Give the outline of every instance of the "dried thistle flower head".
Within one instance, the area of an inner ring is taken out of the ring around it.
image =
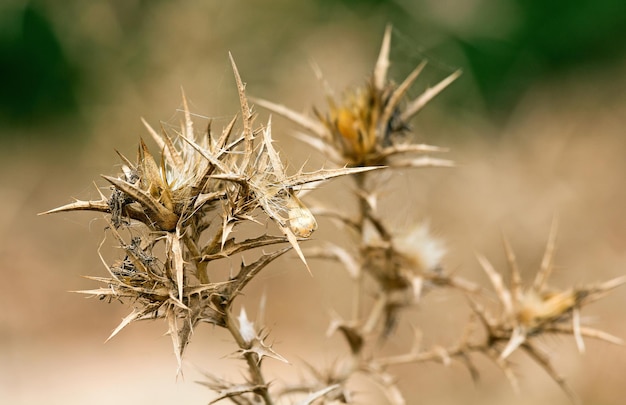
[[[498,353],[497,362],[509,372],[507,360],[510,355],[520,348],[541,365],[569,396],[574,398],[574,394],[564,381],[553,368],[548,357],[541,353],[534,343],[534,338],[547,334],[568,334],[573,336],[580,352],[584,351],[583,337],[595,338],[616,344],[623,343],[620,339],[605,332],[581,325],[580,310],[586,305],[603,297],[610,291],[626,282],[626,277],[622,276],[600,284],[560,289],[548,288],[547,282],[553,268],[552,263],[555,246],[557,223],[555,218],[541,266],[532,284],[528,288],[523,288],[520,274],[513,251],[505,238],[505,246],[511,275],[509,287],[505,285],[501,276],[483,256],[478,255],[479,262],[492,283],[502,309],[499,316],[493,317],[482,308],[474,304],[474,308],[486,329],[490,349]]]
[[[438,281],[445,280],[448,285],[452,281],[443,273],[441,263],[445,250],[441,241],[432,237],[427,224],[422,224],[413,228],[409,231],[395,235],[389,233],[381,222],[370,213],[370,219],[378,224],[375,230],[366,225],[363,230],[363,239],[359,254],[360,258],[354,259],[361,262],[361,269],[374,279],[379,289],[378,293],[384,304],[383,336],[388,336],[391,332],[397,321],[399,311],[418,303],[424,291],[424,287],[432,285],[431,281]]]
[[[293,247],[305,264],[305,259],[299,246],[299,240],[310,236],[317,226],[314,216],[298,197],[298,189],[303,185],[353,173],[367,171],[371,168],[322,169],[308,173],[301,171],[289,176],[273,144],[270,121],[265,127],[253,128],[254,115],[245,95],[245,87],[231,57],[241,108],[242,130],[238,133],[234,130],[236,118],[229,122],[218,137],[212,134],[210,124],[205,134],[196,134],[186,100],[183,93],[184,118],[179,132],[173,137],[164,130],[160,134],[144,121],[147,129],[163,153],[160,159],[155,158],[141,139],[135,163],[120,154],[123,164],[122,173],[119,177],[102,176],[113,187],[109,197],[100,193],[100,200],[75,202],[46,212],[50,213],[84,210],[104,213],[107,218],[108,229],[123,252],[123,258],[110,265],[103,259],[109,277],[90,277],[106,287],[81,292],[110,300],[126,300],[132,302],[133,310],[112,333],[111,338],[128,324],[142,319],[165,318],[179,363],[196,325],[201,321],[229,328],[229,312],[233,301],[250,281],[268,264]],[[288,242],[291,248],[281,248],[263,254],[251,263],[241,265],[238,273],[223,280],[215,280],[207,264],[253,249]],[[236,226],[248,222],[258,223],[261,212],[283,232],[282,236],[263,235],[245,240],[236,240],[231,235]]]
[[[395,238],[395,245],[397,250],[413,263],[416,268],[421,269],[422,272],[429,272],[438,271],[441,267],[442,260],[446,252],[443,241],[432,236],[428,223],[421,223],[411,228],[410,230]]]
[[[446,252],[442,241],[432,236],[427,223],[418,224],[407,231],[394,234],[389,234],[382,223],[375,218],[371,218],[379,223],[376,231],[368,226],[364,227],[362,251],[364,270],[377,280],[382,290],[387,291],[406,288],[411,286],[415,287],[416,279],[429,278],[442,271],[442,259]],[[378,233],[384,230],[384,236]],[[415,291],[418,296],[421,292]]]
[[[452,162],[442,159],[435,159],[424,156],[411,158],[401,162],[388,161],[391,156],[406,153],[443,152],[445,149],[433,146],[404,143],[404,133],[410,129],[410,121],[426,104],[459,76],[461,71],[455,72],[414,100],[408,101],[404,107],[401,106],[407,92],[424,68],[425,62],[417,66],[401,84],[397,85],[387,80],[391,34],[391,27],[387,26],[378,59],[371,79],[362,87],[349,92],[338,103],[332,95],[328,95],[329,111],[325,114],[315,110],[316,120],[291,110],[284,106],[260,99],[255,99],[256,103],[290,120],[304,128],[311,135],[301,135],[302,139],[318,149],[325,155],[341,165],[360,166],[391,165],[395,167],[406,166],[450,166]]]

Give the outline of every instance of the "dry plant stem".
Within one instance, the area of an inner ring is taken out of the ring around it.
[[[359,209],[358,217],[356,225],[356,229],[360,236],[362,246],[366,243],[363,239],[365,236],[365,230],[366,222],[369,221],[375,228],[383,240],[389,241],[391,238],[388,232],[380,221],[372,215],[372,208],[367,200],[367,196],[369,195],[369,191],[366,186],[368,173],[358,173],[353,176],[356,186],[356,194],[358,199]],[[360,323],[362,313],[364,270],[360,270],[358,279],[355,282],[355,290],[353,300],[353,320]],[[381,317],[386,300],[382,294],[377,300],[367,318],[366,324],[364,326],[364,332],[369,333],[373,331]]]
[[[358,199],[359,211],[355,227],[356,230],[361,237],[361,244],[366,243],[363,239],[366,221],[370,221],[374,226],[384,240],[389,240],[389,236],[387,232],[379,221],[371,215],[371,208],[367,200],[367,196],[369,192],[366,187],[368,173],[356,173],[353,177],[356,184],[356,194]],[[352,316],[354,321],[359,322],[361,318],[363,295],[364,272],[362,268],[358,277],[355,281],[355,286],[353,300],[353,311]],[[368,319],[373,318],[370,315]]]
[[[352,319],[358,323],[361,317],[362,305],[363,284],[364,280],[363,273],[363,269],[358,272],[358,276],[354,283]],[[358,198],[359,202],[359,213],[357,218],[356,227],[357,232],[362,236],[363,234],[365,218],[368,210],[367,201],[363,198]],[[361,193],[364,189],[366,178],[366,173],[358,173],[353,176],[356,184],[356,190],[357,194]]]
[[[455,345],[448,348],[439,347],[435,347],[428,351],[419,352],[415,351],[409,353],[381,358],[374,360],[372,365],[376,368],[384,369],[390,366],[397,365],[416,364],[428,362],[437,362],[445,365],[450,363],[452,359],[456,358],[464,363],[471,375],[473,380],[477,381],[479,377],[479,373],[473,364],[470,358],[470,354],[475,353],[481,353],[491,360],[502,369],[510,383],[513,391],[519,394],[519,388],[516,377],[509,362],[500,358],[500,351],[494,346],[492,342],[487,341],[479,344],[465,344]],[[550,364],[547,356],[538,353],[532,346],[525,344],[524,346],[525,352],[539,364],[562,389],[574,404],[579,404],[577,397],[562,377],[557,374]]]
[[[412,352],[393,356],[377,358],[375,362],[377,366],[384,367],[395,365],[401,365],[415,363],[420,363],[432,361],[445,362],[450,359],[457,357],[466,357],[472,353],[483,353],[489,357],[489,352],[494,346],[488,342],[477,344],[466,344],[454,345],[448,348],[440,347],[435,347],[428,351]]]
[[[361,272],[356,279],[354,283],[354,288],[352,300],[353,301],[352,306],[352,317],[353,321],[357,322],[360,318],[361,306],[362,305],[361,294],[363,283],[363,277]]]
[[[371,309],[366,321],[362,327],[362,331],[363,335],[367,336],[373,332],[380,321],[384,313],[384,309],[387,303],[387,299],[385,295],[381,294],[377,299]]]
[[[227,311],[225,316],[226,320],[226,326],[233,337],[238,346],[243,351],[243,355],[246,360],[250,374],[252,384],[258,388],[254,392],[263,398],[264,403],[267,405],[273,405],[274,402],[270,395],[267,384],[262,373],[259,356],[254,352],[248,351],[251,349],[251,345],[243,337],[235,320],[230,311]]]
[[[358,229],[361,235],[364,235],[364,230],[365,222],[368,221],[373,225],[380,236],[386,242],[391,240],[391,236],[379,219],[372,214],[372,208],[367,200],[367,197],[370,193],[366,186],[368,173],[359,173],[354,176],[357,187],[357,193],[359,200],[359,218]]]

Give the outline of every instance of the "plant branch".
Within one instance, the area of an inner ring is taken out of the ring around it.
[[[231,312],[226,310],[226,326],[237,344],[242,351],[250,372],[251,382],[256,388],[255,393],[261,397],[266,405],[273,405],[274,402],[268,390],[268,386],[262,373],[260,359],[257,353],[250,351],[251,343],[246,341],[242,335],[238,325]]]

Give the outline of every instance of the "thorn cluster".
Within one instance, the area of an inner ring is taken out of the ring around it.
[[[332,94],[328,94],[328,113],[323,113],[314,108],[315,119],[294,111],[282,105],[260,99],[255,99],[256,103],[290,120],[304,129],[308,134],[301,134],[300,138],[340,165],[359,166],[377,166],[381,165],[399,167],[452,166],[452,161],[422,156],[413,157],[405,160],[390,160],[393,156],[410,153],[446,152],[445,148],[422,144],[414,144],[406,142],[406,133],[410,131],[410,120],[433,98],[460,76],[461,71],[456,71],[433,87],[429,88],[414,100],[410,100],[402,107],[406,94],[426,65],[425,61],[416,67],[399,86],[387,80],[391,34],[391,26],[387,26],[377,62],[372,77],[364,86],[349,92],[338,102]]]
[[[141,139],[135,163],[119,153],[123,163],[123,173],[118,177],[102,176],[111,186],[110,196],[100,193],[100,199],[91,201],[76,201],[45,213],[53,213],[85,210],[105,213],[109,230],[123,253],[123,258],[109,265],[102,259],[109,273],[109,277],[90,277],[106,286],[81,292],[109,300],[124,300],[132,303],[133,310],[112,333],[111,338],[130,323],[144,319],[165,318],[180,366],[184,351],[197,324],[204,322],[228,328],[231,307],[234,300],[259,271],[291,248],[295,250],[306,265],[299,243],[310,236],[317,227],[316,220],[298,196],[299,188],[303,185],[363,171],[370,168],[321,169],[315,172],[288,175],[272,143],[271,124],[261,127],[253,126],[254,115],[245,95],[244,87],[232,57],[232,64],[240,100],[242,125],[242,132],[235,131],[235,116],[217,137],[212,133],[210,124],[201,137],[196,133],[186,99],[183,93],[184,118],[179,131],[172,135],[163,128],[159,133],[144,121],[146,128],[161,151],[160,159],[154,156],[145,142]],[[249,264],[242,263],[238,272],[224,280],[215,280],[208,266],[211,262],[229,258],[248,250],[285,243],[290,246],[265,253]],[[275,236],[268,233],[253,238],[238,240],[231,235],[237,226],[244,223],[261,223],[261,214],[276,224],[282,235]],[[257,364],[272,351],[259,340],[259,347],[265,349],[265,353],[253,352]]]
[[[540,269],[529,287],[524,288],[521,281],[521,276],[513,250],[505,238],[504,243],[510,269],[510,283],[507,287],[503,281],[502,277],[485,257],[478,255],[478,260],[493,286],[501,308],[499,315],[495,316],[482,306],[472,302],[472,307],[486,331],[487,341],[485,349],[497,354],[495,360],[506,372],[514,387],[518,387],[508,361],[512,353],[518,350],[522,350],[543,367],[574,401],[576,396],[552,366],[548,357],[540,351],[536,344],[538,338],[549,334],[572,335],[581,354],[585,349],[583,337],[595,338],[614,344],[623,344],[622,340],[605,332],[581,325],[580,310],[585,306],[603,297],[610,291],[626,282],[626,277],[622,276],[597,285],[589,285],[560,289],[548,287],[547,283],[553,268],[553,256],[555,248],[557,221],[555,218]]]

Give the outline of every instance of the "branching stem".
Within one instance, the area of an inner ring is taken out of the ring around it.
[[[243,338],[236,320],[235,320],[230,311],[226,311],[226,326],[233,337],[239,348],[243,351],[243,355],[247,362],[252,384],[257,387],[256,393],[261,397],[266,405],[273,405],[274,402],[269,393],[268,386],[262,373],[259,356],[254,352],[248,351],[251,347],[250,343]]]

